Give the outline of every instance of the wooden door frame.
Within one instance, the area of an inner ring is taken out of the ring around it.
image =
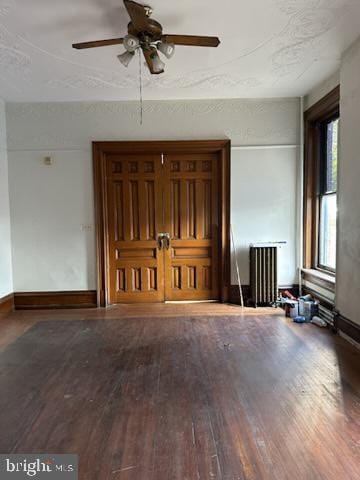
[[[164,154],[185,153],[215,153],[220,154],[219,183],[219,264],[219,277],[220,295],[219,299],[222,303],[229,301],[230,283],[230,161],[231,143],[229,139],[216,140],[170,141],[93,141],[93,148],[94,187],[95,201],[96,256],[97,268],[97,307],[105,307],[108,303],[106,268],[108,264],[107,251],[106,247],[108,235],[106,193],[106,164],[105,160],[107,154],[146,153]]]

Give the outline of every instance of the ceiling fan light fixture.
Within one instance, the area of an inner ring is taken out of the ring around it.
[[[169,43],[165,42],[162,41],[157,44],[157,47],[160,52],[166,56],[166,58],[171,59],[173,56],[175,52],[175,46],[173,43]]]
[[[125,52],[117,56],[118,60],[126,67],[128,67],[135,54],[134,52],[126,51]]]
[[[140,42],[138,38],[132,35],[129,34],[124,37],[123,44],[125,48],[128,52],[133,52],[140,46]]]
[[[161,60],[155,50],[155,56],[154,54],[152,58],[153,62],[153,68],[155,73],[159,73],[163,72],[165,65],[165,63],[161,61]]]

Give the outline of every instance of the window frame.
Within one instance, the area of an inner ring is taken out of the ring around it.
[[[321,199],[324,194],[324,184],[326,172],[326,168],[324,168],[324,142],[326,142],[325,125],[337,118],[340,118],[340,87],[338,86],[322,99],[304,113],[304,130],[305,135],[304,154],[304,217],[303,221],[304,233],[304,249],[303,268],[321,271],[335,276],[337,271],[319,263],[320,224],[320,209]]]
[[[327,183],[327,175],[328,171],[327,156],[328,141],[327,128],[329,124],[337,120],[341,120],[338,113],[323,121],[321,121],[319,125],[320,129],[320,158],[318,176],[318,189],[317,193],[318,197],[318,226],[317,251],[316,268],[322,271],[334,274],[336,273],[336,267],[335,269],[321,263],[320,258],[320,254],[321,232],[320,233],[322,217],[321,219],[322,203],[323,199],[328,196],[337,195],[337,185],[335,190],[328,191],[326,187]]]

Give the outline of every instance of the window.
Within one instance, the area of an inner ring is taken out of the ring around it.
[[[337,211],[337,187],[338,155],[338,144],[340,119],[339,112],[340,89],[336,88],[322,100],[305,112],[305,154],[304,177],[304,268],[324,270],[331,274],[335,274],[336,264],[336,233]]]
[[[338,150],[339,118],[325,122],[322,126],[321,158],[320,171],[319,226],[318,267],[326,270],[335,271],[336,265],[336,232],[337,200],[336,196],[337,186]]]

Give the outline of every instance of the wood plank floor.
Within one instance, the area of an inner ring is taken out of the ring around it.
[[[117,307],[106,310],[35,311],[17,312],[0,322],[0,453],[76,453],[80,456],[80,480],[283,480],[360,480],[360,352],[338,336],[311,325],[296,325],[284,318],[278,310],[266,309],[248,310],[217,304],[211,305],[166,305]]]

